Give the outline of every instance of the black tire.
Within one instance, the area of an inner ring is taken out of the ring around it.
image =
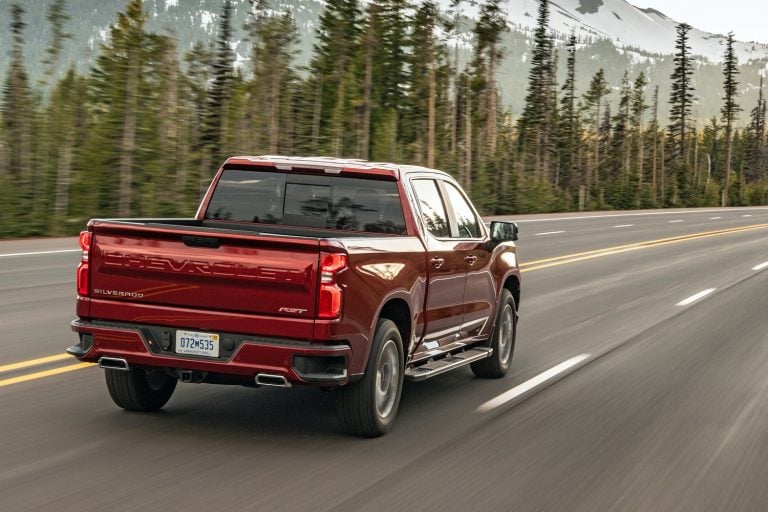
[[[515,345],[517,316],[516,305],[514,298],[508,289],[503,289],[501,296],[496,322],[490,346],[493,350],[493,354],[489,357],[470,364],[471,369],[476,376],[486,378],[502,378],[510,368]]]
[[[142,369],[131,369],[127,371],[105,369],[105,376],[107,387],[110,395],[115,404],[124,409],[132,411],[155,411],[160,409],[168,402],[174,391],[178,380],[171,377],[161,369],[146,370]]]
[[[335,393],[337,415],[344,430],[352,434],[367,437],[376,437],[384,434],[391,428],[398,410],[403,384],[404,361],[402,339],[395,323],[387,319],[380,319],[377,325],[365,374],[361,380],[337,389]]]

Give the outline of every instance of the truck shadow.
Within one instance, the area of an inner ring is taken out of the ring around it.
[[[250,443],[272,442],[282,438],[291,439],[320,436],[330,439],[358,440],[342,431],[336,418],[333,392],[323,392],[313,387],[296,387],[287,390],[262,387],[258,389],[224,386],[180,384],[174,395],[164,409],[155,413],[134,413],[113,409],[104,419],[110,428],[163,432],[173,432],[178,436],[212,439],[230,439],[247,438]],[[431,425],[441,424],[448,429],[453,421],[458,429],[466,417],[474,412],[483,395],[479,390],[487,386],[490,381],[475,378],[468,369],[462,369],[419,383],[405,383],[397,420],[393,430],[381,439],[393,439],[401,435],[410,435]]]

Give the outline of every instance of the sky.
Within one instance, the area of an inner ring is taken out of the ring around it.
[[[685,22],[698,29],[709,32],[723,34],[733,31],[737,40],[742,41],[756,41],[762,43],[768,43],[768,18],[765,14],[766,0],[627,0],[633,5],[644,8],[651,7],[661,12],[678,22]]]

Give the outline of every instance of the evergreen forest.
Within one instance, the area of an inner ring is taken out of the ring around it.
[[[480,0],[480,14],[470,28],[461,14],[464,0],[452,0],[451,9],[441,12],[433,1],[383,0],[363,4],[357,0],[329,0],[317,26],[316,41],[308,66],[296,65],[298,34],[291,12],[275,12],[266,0],[251,0],[247,25],[250,59],[245,66],[235,66],[231,0],[222,0],[214,45],[196,44],[181,54],[174,34],[149,32],[143,0],[130,0],[114,21],[92,67],[83,73],[72,63],[64,74],[58,72],[70,19],[66,0],[53,0],[47,12],[50,34],[40,79],[32,82],[24,65],[26,3],[16,2],[2,18],[12,37],[10,63],[0,97],[0,238],[73,235],[92,217],[167,217],[192,216],[217,167],[229,156],[269,154],[333,156],[422,165],[441,169],[455,175],[484,215],[536,212],[768,204],[768,146],[765,133],[766,101],[761,88],[756,104],[745,105],[739,97],[739,69],[730,34],[722,62],[721,111],[704,124],[693,119],[693,106],[698,98],[688,37],[690,25],[678,24],[670,97],[661,97],[642,72],[632,77],[626,72],[619,88],[610,88],[601,68],[583,91],[576,86],[578,40],[574,35],[559,52],[548,26],[551,2],[539,1],[537,25],[528,53],[529,66],[524,110],[514,117],[504,106],[497,73],[505,57],[502,39],[507,29],[502,0]],[[468,28],[473,32],[471,60],[460,59],[453,35]]]

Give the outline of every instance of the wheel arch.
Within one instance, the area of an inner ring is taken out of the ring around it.
[[[411,310],[409,305],[403,298],[397,297],[392,297],[385,302],[380,311],[376,323],[381,319],[388,319],[395,323],[401,336],[403,356],[405,361],[410,348],[412,325]]]
[[[515,305],[519,310],[520,304],[521,293],[520,280],[519,276],[514,273],[506,276],[501,288],[509,290],[513,297],[515,301]]]

